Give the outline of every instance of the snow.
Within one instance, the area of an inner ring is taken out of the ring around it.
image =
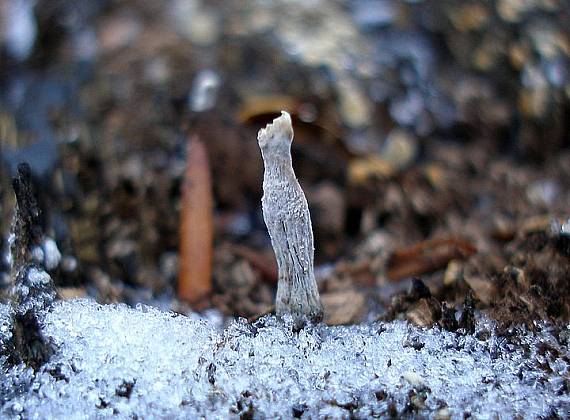
[[[41,264],[49,271],[54,270],[59,264],[61,260],[62,256],[54,240],[49,237],[45,237],[42,241],[41,246],[36,246],[32,248],[31,252],[34,262]]]
[[[58,266],[61,259],[61,254],[54,240],[46,236],[43,241],[42,246],[44,253],[44,262],[46,270],[54,270]]]
[[[213,322],[160,311],[149,306],[102,305],[86,300],[57,302],[44,321],[43,331],[57,345],[54,357],[36,373],[22,365],[7,368],[4,355],[0,360],[5,366],[0,377],[0,418],[96,418],[109,416],[155,418],[233,417],[250,414],[257,418],[300,415],[312,417],[387,416],[395,410],[400,414],[461,417],[467,412],[477,417],[534,418],[554,413],[564,417],[570,411],[568,349],[569,326],[556,337],[547,324],[537,324],[537,334],[518,329],[518,344],[494,334],[494,324],[479,318],[476,334],[472,336],[415,327],[402,321],[343,327],[309,326],[298,332],[294,332],[292,320],[281,321],[268,315],[252,325],[240,319],[221,329],[219,319],[212,315]],[[9,307],[0,304],[0,341],[4,346],[9,334]]]
[[[29,313],[38,313],[49,306],[54,300],[56,296],[56,292],[49,274],[43,270],[37,267],[31,266],[27,271],[24,280],[16,282],[11,293],[17,303],[17,314],[22,315]]]

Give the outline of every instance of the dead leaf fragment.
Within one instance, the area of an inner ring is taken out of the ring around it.
[[[388,278],[393,281],[397,281],[412,276],[418,276],[438,270],[447,266],[450,261],[456,259],[464,259],[474,254],[476,251],[475,245],[464,239],[452,237],[446,237],[427,240],[416,244],[407,248],[396,250],[392,255],[388,263]]]
[[[324,307],[325,317],[324,322],[329,325],[343,325],[361,322],[364,314],[365,302],[365,297],[363,293],[351,290],[342,291],[323,294],[322,293],[321,300]]]

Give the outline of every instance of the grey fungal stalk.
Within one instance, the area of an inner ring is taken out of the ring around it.
[[[262,200],[263,214],[269,233],[278,264],[278,285],[276,301],[276,315],[291,314],[296,321],[301,321],[306,318],[313,321],[321,321],[323,313],[313,269],[314,254],[313,235],[310,215],[306,199],[293,170],[291,154],[291,145],[293,138],[293,129],[290,115],[282,110],[283,114],[258,132],[258,142],[264,162],[263,196]]]

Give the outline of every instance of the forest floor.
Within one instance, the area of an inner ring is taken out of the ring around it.
[[[378,387],[350,388],[350,398],[319,396],[341,410],[365,417],[378,408],[380,415],[398,414],[427,387],[432,389],[425,411],[407,413],[429,415],[452,405],[454,417],[470,410],[484,415],[486,399],[498,394],[505,405],[515,393],[525,400],[531,382],[541,389],[532,397],[548,401],[531,416],[563,416],[569,409],[568,330],[570,309],[570,11],[554,2],[478,1],[463,3],[428,1],[270,2],[172,1],[39,1],[0,24],[0,138],[1,144],[0,214],[3,250],[7,256],[14,203],[11,182],[21,161],[30,163],[39,205],[41,230],[56,243],[61,256],[54,265],[47,260],[53,241],[38,242],[36,260],[51,275],[61,301],[47,318],[46,330],[62,349],[71,325],[54,327],[73,307],[86,318],[97,312],[119,311],[118,319],[148,315],[119,306],[101,306],[71,299],[89,297],[102,304],[149,305],[193,317],[197,311],[219,320],[202,342],[205,349],[230,334],[235,316],[261,323],[272,310],[278,276],[260,205],[263,168],[255,133],[283,109],[292,113],[294,130],[293,165],[309,202],[315,237],[316,275],[329,327],[313,326],[304,338],[294,337],[287,350],[298,357],[309,344],[326,348],[341,337],[363,341],[363,355],[377,347],[375,362],[387,364],[390,352],[402,353],[397,369]],[[181,243],[196,232],[183,227],[184,215],[198,208],[214,237],[193,237],[212,261],[212,269],[191,280],[209,292],[188,304],[177,284],[184,267],[193,266],[192,257],[179,252]],[[233,396],[213,405],[226,414],[230,406],[244,415],[250,400],[266,401],[268,388],[229,390],[223,387],[248,369],[246,364],[211,384],[206,373],[213,360],[196,362],[197,382],[211,387],[204,395]],[[15,403],[26,405],[26,395],[68,356],[77,359],[77,336],[38,375],[23,373],[1,385],[3,412],[16,416]],[[478,364],[472,380],[485,380],[485,396],[468,408],[438,381],[446,368],[452,382],[471,364]],[[185,184],[212,175],[206,199],[184,200]],[[13,277],[8,258],[0,260],[0,293],[8,304]],[[317,372],[298,365],[299,395],[318,386]],[[17,43],[8,35],[11,22],[31,31],[33,44]],[[440,366],[432,379],[425,369],[434,358],[463,358],[458,367]],[[297,400],[313,415],[344,415],[315,402]],[[424,385],[401,386],[408,363],[416,367]],[[506,364],[494,392],[479,356],[497,373]],[[205,147],[206,161],[193,162],[191,142],[197,139]],[[358,388],[365,396],[380,392],[374,405],[355,402]],[[408,334],[419,337],[425,348],[402,347]],[[267,336],[294,334],[285,326],[272,324]],[[386,328],[387,343],[371,338],[377,328]],[[251,403],[260,414],[272,415],[272,407]],[[340,388],[344,371],[338,369],[330,378]],[[522,389],[504,390],[515,374]],[[524,358],[530,376],[514,371]],[[269,338],[253,336],[251,346],[260,346]],[[182,354],[189,349],[177,341],[171,344]],[[335,353],[331,363],[343,363],[343,353]],[[373,374],[365,364],[353,374]],[[180,382],[191,373],[171,372]],[[192,322],[175,320],[190,329],[198,328]],[[527,406],[521,404],[512,412],[524,414]],[[114,348],[116,357],[131,357]],[[487,412],[502,412],[500,403]],[[438,406],[436,392],[446,396]]]

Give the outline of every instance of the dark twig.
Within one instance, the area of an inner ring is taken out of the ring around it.
[[[11,278],[13,286],[11,294],[12,316],[12,336],[5,350],[8,356],[9,361],[13,363],[23,363],[36,369],[47,361],[53,353],[53,346],[48,338],[42,335],[41,326],[45,312],[51,305],[55,299],[56,295],[55,287],[51,278],[47,272],[32,263],[30,248],[40,243],[42,236],[42,231],[39,221],[40,212],[33,191],[31,168],[25,163],[18,166],[17,176],[13,181],[13,186],[16,197],[16,205],[11,235]]]

